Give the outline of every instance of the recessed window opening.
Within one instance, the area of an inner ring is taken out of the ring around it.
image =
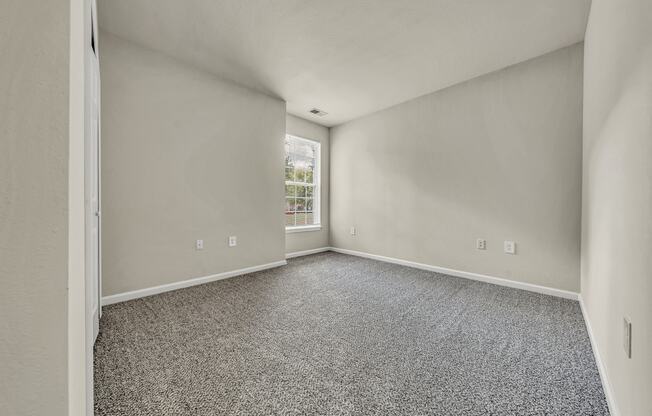
[[[320,223],[320,142],[291,135],[286,135],[285,144],[285,194],[286,198],[285,217],[286,230],[293,230],[318,227]]]

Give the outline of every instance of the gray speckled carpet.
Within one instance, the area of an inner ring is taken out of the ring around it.
[[[288,266],[105,307],[95,351],[95,415],[587,415],[609,414],[580,309],[576,302],[331,252],[290,260]]]

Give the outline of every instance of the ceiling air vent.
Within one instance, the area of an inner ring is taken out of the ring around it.
[[[315,115],[322,117],[328,114],[326,112],[316,108],[314,108],[309,111],[309,112]]]

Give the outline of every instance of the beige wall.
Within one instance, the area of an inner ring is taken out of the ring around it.
[[[286,119],[286,129],[287,133],[301,137],[318,141],[321,145],[321,202],[320,206],[321,212],[321,230],[315,231],[296,232],[286,234],[286,253],[291,253],[325,247],[329,246],[329,173],[330,169],[329,158],[330,154],[329,139],[329,128],[322,126],[289,114]]]
[[[652,416],[652,154],[652,3],[648,0],[625,0],[619,1],[593,0],[586,37],[584,90],[583,215],[582,244],[582,296],[620,415],[635,416]],[[627,360],[622,344],[622,320],[626,315],[632,321],[632,358]]]
[[[70,2],[66,0],[47,1],[2,0],[0,8],[0,156],[0,414],[16,416],[49,415],[57,416],[67,414],[67,295],[68,272],[68,115]]]
[[[572,46],[405,103],[331,129],[331,245],[338,247],[572,291],[579,290],[582,80],[582,44]],[[517,241],[517,255],[503,254],[503,240]],[[487,238],[487,251],[475,250],[475,238]],[[350,226],[357,227],[357,236],[350,236]]]
[[[101,42],[102,89],[103,295],[110,295],[277,261],[284,259],[283,143],[285,131],[285,102],[232,84],[154,52],[102,33]],[[238,237],[238,247],[229,248],[226,240],[231,234]],[[201,252],[194,249],[196,239],[204,239],[205,248]]]

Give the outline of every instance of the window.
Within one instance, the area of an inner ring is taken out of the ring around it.
[[[320,143],[315,141],[286,134],[285,145],[285,194],[286,198],[285,217],[286,231],[298,231],[314,229],[319,229],[320,221],[319,209],[320,205]]]

